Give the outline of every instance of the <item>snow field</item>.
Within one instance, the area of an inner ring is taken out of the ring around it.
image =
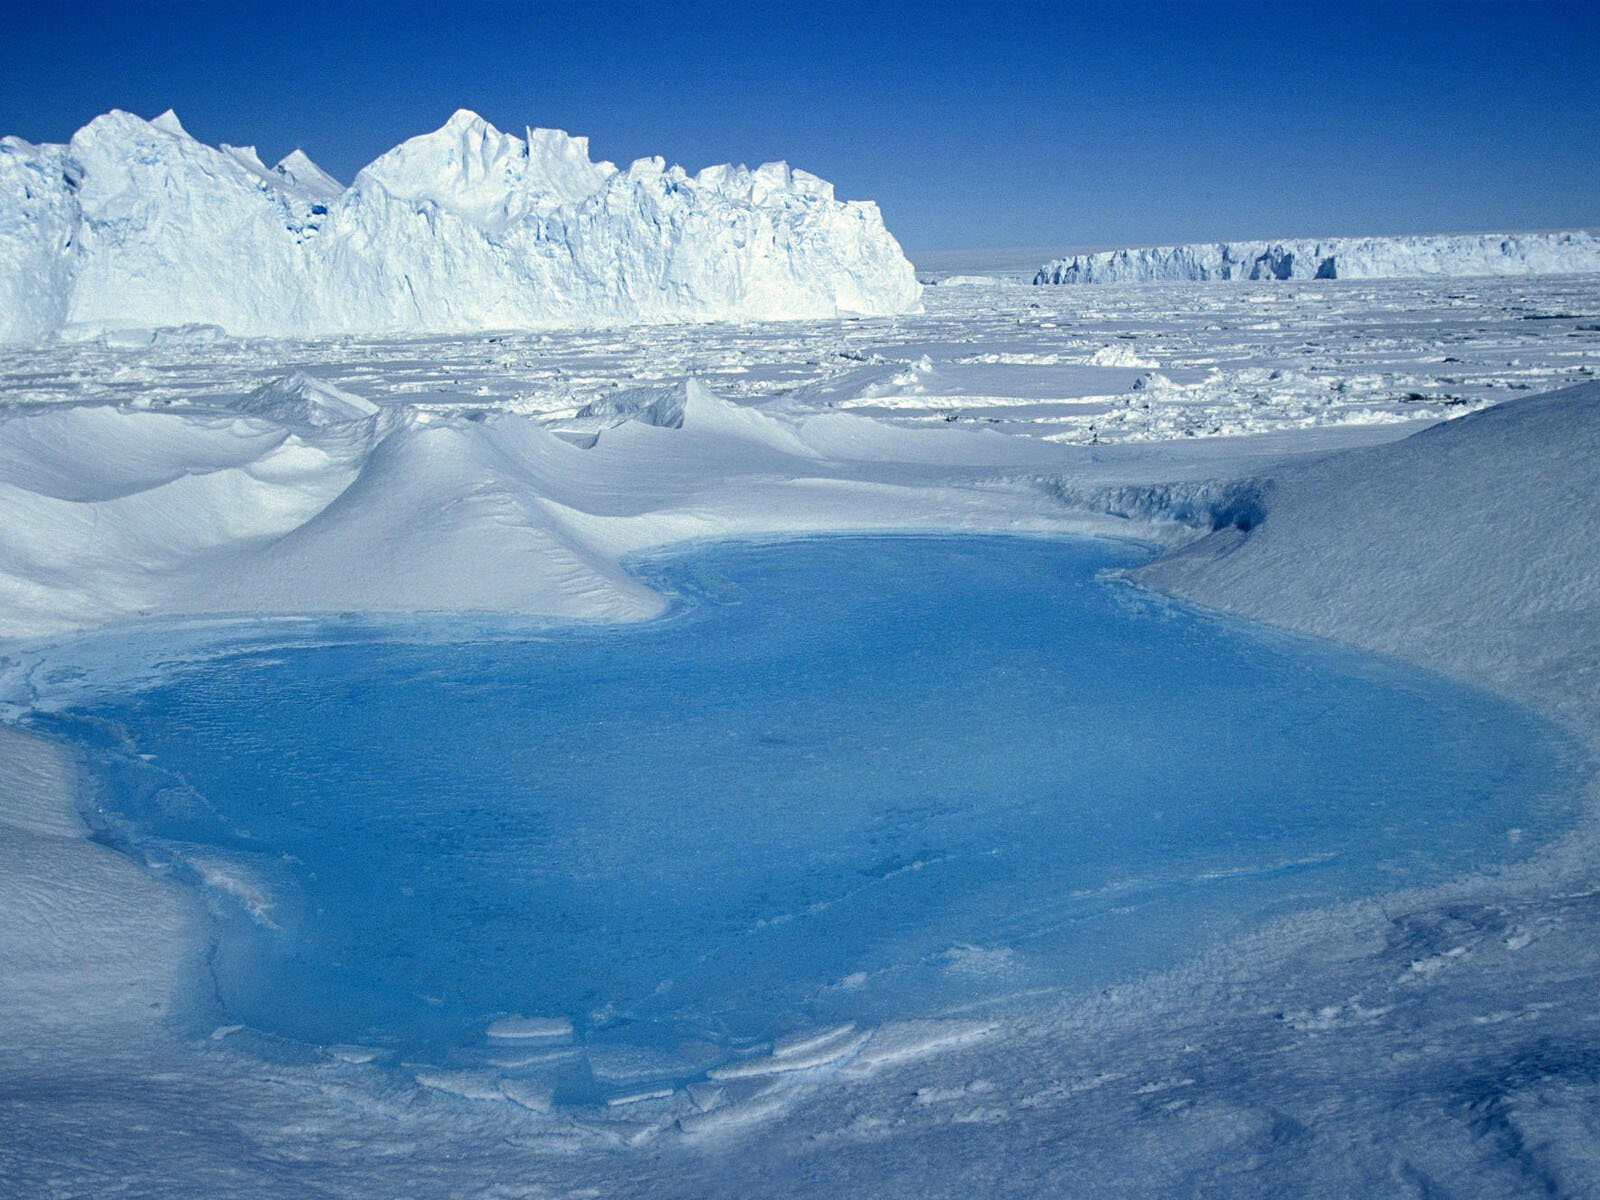
[[[235,411],[245,394],[297,370],[369,401],[442,413],[517,411],[581,438],[611,423],[605,410],[697,376],[719,395],[801,415],[842,407],[905,426],[968,425],[1077,443],[1233,436],[1364,426],[1432,422],[1498,399],[1592,378],[1600,348],[1592,279],[1344,282],[1257,290],[1178,286],[1037,289],[1018,281],[926,292],[925,314],[866,320],[676,327],[378,340],[268,341],[168,330],[130,350],[106,345],[103,338],[12,349],[0,367],[6,397],[20,408],[63,402]]]
[[[612,557],[660,541],[755,529],[909,526],[1120,530],[1177,543],[1210,529],[1219,507],[1207,498],[1179,524],[1161,520],[1197,497],[1264,494],[1265,518],[1244,537],[1233,523],[1151,569],[1148,581],[1208,604],[1397,653],[1532,703],[1596,747],[1593,391],[1513,405],[1382,447],[1435,416],[1580,380],[1594,369],[1596,294],[1594,280],[1325,284],[1257,299],[1145,288],[1047,292],[1012,283],[929,290],[927,316],[778,330],[652,331],[635,345],[602,332],[491,341],[258,343],[163,335],[132,351],[93,341],[8,355],[0,457],[10,638],[152,613],[205,612],[262,595],[289,608],[340,599],[318,570],[372,570],[386,602],[409,608],[478,570],[468,530],[487,538],[483,559],[546,564],[538,538],[573,546],[555,583],[489,575],[476,600],[560,612],[655,611],[606,572]],[[0,1172],[17,1194],[218,1192],[244,1197],[317,1189],[331,1195],[541,1195],[1044,1194],[1070,1179],[1090,1195],[1589,1195],[1600,1189],[1594,1007],[1600,936],[1591,820],[1540,863],[1296,919],[1070,1011],[1041,996],[1031,1015],[963,1040],[905,1031],[922,1052],[871,1062],[872,1040],[834,1062],[622,1106],[607,1119],[558,1115],[505,1068],[493,1103],[430,1087],[385,1090],[360,1048],[334,1047],[319,1062],[270,1067],[220,1041],[180,1045],[150,1006],[178,1003],[196,931],[179,890],[72,834],[73,785],[59,752],[6,730],[0,957],[25,966],[0,978],[7,1071]],[[956,440],[974,415],[929,393],[893,411],[845,373],[973,355],[1091,355],[1123,339],[1177,384],[1184,365],[1217,375],[1207,391],[1135,400],[1126,446],[1036,445],[1023,426],[1088,443],[1087,424],[1035,389],[985,437]],[[692,374],[735,403],[755,402],[819,457],[795,455],[757,437],[697,439],[687,390],[683,428],[577,420],[579,410],[648,357],[669,387]],[[376,417],[304,430],[229,413],[238,399],[294,367],[381,407]],[[408,547],[405,514],[435,516],[422,488],[394,520],[383,509],[422,464],[468,512],[440,538],[457,555],[444,570]],[[396,467],[375,469],[320,552],[318,529],[265,560],[266,549],[346,497],[389,437]],[[1343,446],[1348,453],[1290,469],[1284,459]],[[1341,375],[1356,399],[1320,404]],[[1468,399],[1466,406],[1406,400],[1408,392]],[[643,1156],[629,1142],[677,1130]]]

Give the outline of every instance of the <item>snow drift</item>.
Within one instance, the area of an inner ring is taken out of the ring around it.
[[[152,122],[115,110],[90,122],[64,146],[0,139],[0,340],[38,340],[68,324],[154,328],[210,322],[239,335],[312,336],[351,332],[440,332],[671,320],[819,318],[914,311],[921,295],[914,274],[873,203],[836,201],[831,183],[783,164],[709,167],[694,175],[650,157],[623,169],[589,159],[587,139],[535,128],[523,138],[501,132],[473,113],[458,111],[440,130],[409,140],[367,166],[346,189],[297,151],[269,169],[251,147],[209,147],[191,138],[170,111]]]
[[[1584,230],[1543,233],[1405,236],[1195,244],[1112,250],[1066,257],[1046,263],[1034,276],[1034,284],[1177,282],[1222,280],[1367,279],[1392,277],[1561,274],[1600,271],[1600,237]]]
[[[697,537],[868,528],[1060,527],[1060,501],[1026,480],[1002,487],[993,474],[1060,464],[1068,450],[964,431],[902,431],[843,413],[790,422],[716,395],[696,379],[645,391],[579,444],[517,414],[446,416],[371,401],[299,371],[235,397],[208,398],[204,408],[132,410],[103,406],[62,406],[0,418],[0,637],[25,637],[152,615],[288,612],[457,610],[625,620],[657,614],[664,600],[620,564],[630,552]],[[1114,525],[1110,518],[1085,518],[1085,528]]]
[[[1256,520],[1225,527],[1137,572],[1142,582],[1199,603],[1298,630],[1360,644],[1518,694],[1531,695],[1570,719],[1592,723],[1600,712],[1594,649],[1600,642],[1600,530],[1594,515],[1600,488],[1600,384],[1591,383],[1506,403],[1437,425],[1391,445],[1350,451],[1279,469],[1258,494]]]

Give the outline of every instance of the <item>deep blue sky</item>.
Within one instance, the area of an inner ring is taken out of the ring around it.
[[[456,106],[473,108],[504,129],[543,124],[589,134],[596,154],[622,162],[655,152],[686,165],[784,158],[837,182],[841,196],[876,199],[907,247],[1124,244],[1234,236],[1600,226],[1600,1],[1343,3],[920,3],[786,4],[773,0],[732,3],[348,3],[201,4],[0,0],[6,49],[0,80],[0,132],[55,142],[111,106],[152,116],[170,105],[202,141],[257,145],[269,163],[297,145],[342,179],[403,138],[438,126]]]

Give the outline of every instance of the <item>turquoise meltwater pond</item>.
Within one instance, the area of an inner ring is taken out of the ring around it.
[[[209,890],[220,933],[212,968],[222,1017],[295,1041],[385,1046],[409,1062],[468,1063],[487,1051],[485,1028],[507,1013],[568,1020],[589,1052],[634,1050],[687,1077],[755,1042],[815,1023],[933,1014],[1053,989],[1095,988],[1165,964],[1274,915],[1525,857],[1570,820],[1582,758],[1554,728],[1494,697],[1371,656],[1197,614],[1104,577],[1146,553],[1117,543],[993,537],[845,537],[703,547],[644,563],[646,574],[682,600],[665,619],[623,628],[429,616],[121,632],[123,652],[172,661],[131,688],[88,688],[39,723],[84,745],[106,782],[95,817],[102,837]],[[562,1068],[570,1095],[609,1086],[578,1057]]]

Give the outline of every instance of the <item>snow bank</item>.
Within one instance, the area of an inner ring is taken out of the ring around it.
[[[190,137],[170,111],[152,122],[115,110],[88,123],[66,146],[0,141],[0,340],[36,340],[69,325],[154,328],[211,322],[235,334],[306,336],[345,332],[458,331],[640,321],[811,318],[912,311],[920,297],[912,268],[870,202],[838,202],[829,183],[783,164],[709,167],[692,176],[653,157],[620,169],[589,158],[587,140],[549,129],[513,136],[462,110],[435,132],[409,140],[372,163],[345,189],[298,151],[269,170],[250,147],[208,147]]]
[[[1065,515],[1055,493],[1035,479],[994,480],[1007,467],[1057,468],[1076,451],[988,434],[900,430],[837,412],[795,422],[725,399],[697,381],[639,391],[598,418],[606,425],[582,447],[533,419],[506,413],[450,417],[377,404],[298,372],[228,401],[208,398],[204,409],[122,410],[102,405],[39,410],[0,420],[0,637],[29,637],[144,615],[439,610],[524,613],[566,618],[640,619],[660,612],[665,601],[620,564],[629,553],[691,538],[843,529],[1116,527],[1115,517]]]
[[[1585,385],[1509,402],[1435,426],[1396,443],[1342,453],[1275,471],[1269,483],[1252,490],[1250,515],[1137,572],[1142,582],[1211,607],[1384,651],[1542,701],[1591,725],[1600,715],[1600,672],[1593,650],[1600,642],[1600,530],[1595,497],[1600,495],[1600,384]]]
[[[1542,233],[1407,236],[1197,244],[1123,249],[1077,255],[1048,262],[1034,275],[1034,284],[1121,283],[1228,280],[1365,279],[1397,277],[1566,274],[1600,271],[1600,237],[1582,230]]]
[[[41,1038],[58,1049],[63,1041],[91,1045],[149,1036],[152,1021],[169,1013],[183,978],[198,969],[189,952],[203,936],[204,920],[191,897],[122,856],[86,840],[71,801],[78,789],[74,764],[60,747],[0,726],[0,914],[0,960],[6,964],[0,975],[0,1054],[13,1064],[38,1056]]]

